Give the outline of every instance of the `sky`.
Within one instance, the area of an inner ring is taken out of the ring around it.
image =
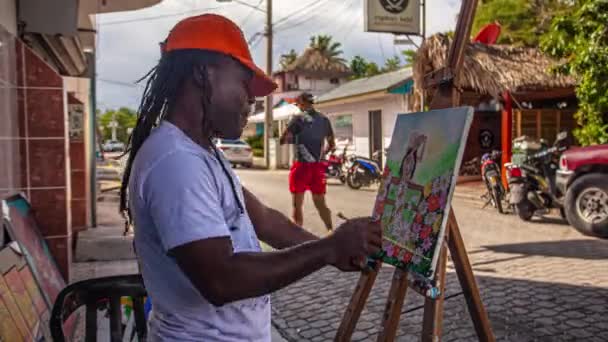
[[[157,63],[159,56],[159,42],[165,39],[170,29],[180,20],[190,16],[205,13],[217,13],[228,17],[239,25],[248,39],[264,29],[266,14],[239,3],[213,0],[163,0],[160,4],[142,10],[98,15],[96,19],[97,39],[97,95],[98,107],[102,110],[121,107],[137,108],[143,89],[134,83]],[[385,60],[412,46],[394,45],[392,34],[364,32],[363,13],[364,0],[273,0],[273,22],[275,22],[273,50],[274,70],[277,69],[280,55],[294,49],[299,52],[306,48],[312,35],[328,34],[342,44],[343,57],[349,60],[357,54],[382,66]],[[454,29],[461,0],[427,0],[427,35]],[[250,47],[255,63],[265,70],[265,59],[266,43],[264,39],[254,39]],[[250,4],[265,9],[265,0],[239,0]],[[291,16],[279,24],[285,16]]]

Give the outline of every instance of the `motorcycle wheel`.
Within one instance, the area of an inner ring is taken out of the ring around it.
[[[524,221],[529,221],[532,217],[534,213],[534,209],[532,203],[527,200],[523,200],[515,205],[515,210],[520,218]]]
[[[353,189],[356,190],[360,189],[362,187],[362,183],[359,179],[356,174],[352,173],[349,173],[347,176],[346,181],[348,186]]]
[[[339,177],[340,182],[343,184],[347,183],[346,182],[346,178],[342,173]]]
[[[503,214],[504,212],[502,206],[502,202],[500,194],[500,190],[498,186],[495,186],[492,190],[492,195],[494,199],[495,206],[500,214]]]

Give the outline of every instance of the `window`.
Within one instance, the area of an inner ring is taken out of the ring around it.
[[[336,116],[331,116],[334,133],[336,139],[345,139],[352,140],[353,134],[352,115],[340,115]]]
[[[331,78],[330,81],[331,84],[339,84],[340,82],[338,78]]]

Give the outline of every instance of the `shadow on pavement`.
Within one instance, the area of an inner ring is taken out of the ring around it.
[[[589,239],[583,239],[579,240],[553,241],[524,243],[497,245],[485,246],[483,247],[493,252],[516,254],[557,257],[582,259],[597,260],[608,259],[608,241]]]
[[[573,286],[562,284],[482,276],[476,276],[478,283],[497,341],[608,341],[608,323],[605,318],[608,311],[608,288]],[[358,278],[358,274],[345,274],[330,268],[326,268],[273,295],[273,323],[288,341],[327,341],[333,338]],[[446,297],[454,296],[444,302],[443,341],[477,341],[473,326],[455,273],[450,271],[447,278]],[[378,333],[392,275],[392,268],[382,268],[353,336],[352,341],[375,341]],[[409,290],[400,323],[396,341],[420,341],[423,310],[408,311],[423,305],[423,298]]]

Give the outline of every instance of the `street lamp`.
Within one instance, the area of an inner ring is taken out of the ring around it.
[[[215,0],[218,2],[234,2],[260,11],[266,13],[266,24],[265,35],[267,39],[266,60],[266,73],[272,78],[272,50],[273,43],[272,20],[272,0],[266,0],[267,8],[266,6],[266,11],[259,9],[259,8],[241,0]],[[268,169],[270,165],[269,141],[272,133],[272,124],[273,120],[272,115],[272,96],[268,95],[265,99],[265,109],[264,132],[264,151],[265,165]]]

